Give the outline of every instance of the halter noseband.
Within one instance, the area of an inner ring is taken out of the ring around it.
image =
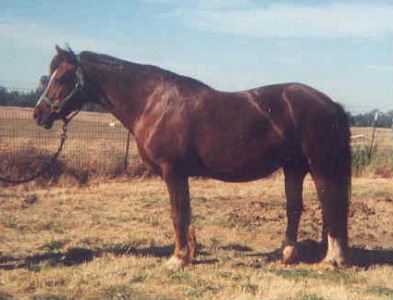
[[[71,91],[66,97],[61,100],[57,101],[55,101],[51,99],[45,95],[45,91],[40,97],[38,101],[38,102],[42,101],[49,105],[53,110],[55,113],[60,114],[64,107],[74,95],[78,93],[83,91],[85,87],[83,72],[81,65],[80,57],[78,54],[76,57],[77,62],[75,74],[76,78],[76,82],[75,85]]]

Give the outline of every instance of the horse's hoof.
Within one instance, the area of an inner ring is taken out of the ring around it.
[[[330,261],[323,259],[320,263],[319,261],[318,268],[319,268],[323,270],[324,271],[334,271],[337,267],[338,266],[334,263]]]
[[[184,268],[187,264],[185,261],[175,256],[172,256],[165,264],[165,268],[170,271],[178,271]]]
[[[320,263],[320,264],[323,268],[332,269],[330,270],[337,268],[345,267],[349,266],[349,264],[347,260],[342,256],[328,257],[327,255]]]
[[[292,264],[296,262],[297,256],[297,251],[295,246],[293,245],[288,245],[284,247],[282,255],[282,262],[285,264]]]

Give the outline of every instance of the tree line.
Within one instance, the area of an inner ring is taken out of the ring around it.
[[[349,117],[350,125],[352,126],[365,127],[374,126],[374,122],[376,127],[381,127],[386,127],[384,128],[392,127],[393,114],[393,110],[391,110],[387,112],[378,112],[379,111],[375,109],[368,112],[366,113],[362,113],[354,115],[348,113]],[[378,117],[376,121],[375,122],[375,117],[377,113],[378,113]]]
[[[39,87],[34,90],[27,92],[11,91],[4,87],[0,85],[0,106],[9,106],[30,107],[34,107],[36,102],[43,90],[47,80],[46,76],[42,76]],[[352,114],[349,112],[347,112],[351,126],[366,127],[374,125],[375,116],[378,110],[372,110],[365,113],[356,114]],[[391,110],[387,112],[378,112],[378,118],[376,122],[377,127],[392,127],[393,110]],[[84,110],[91,111],[101,111],[96,105],[88,105],[84,107]]]
[[[22,92],[15,90],[10,90],[5,87],[0,85],[0,106],[6,106],[29,107],[34,107],[38,99],[47,86],[49,80],[48,76],[41,76],[38,87],[37,88],[27,92]],[[103,111],[98,105],[91,103],[87,103],[89,104],[84,105],[83,110],[88,111]]]
[[[30,107],[34,106],[37,100],[40,95],[40,92],[36,90],[31,90],[33,91],[27,92],[11,91],[2,86],[0,86],[0,105],[5,106],[13,106],[26,107]]]

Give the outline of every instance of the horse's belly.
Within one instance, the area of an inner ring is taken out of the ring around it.
[[[271,174],[275,171],[280,168],[280,165],[276,165],[269,168],[260,168],[256,170],[250,170],[244,169],[244,171],[228,172],[229,171],[222,172],[212,169],[206,169],[198,175],[225,181],[232,182],[239,182],[250,181],[262,178],[267,176]]]
[[[220,154],[212,151],[207,155],[200,157],[201,161],[201,170],[204,176],[206,176],[227,181],[246,181],[261,178],[269,175],[278,169],[283,165],[282,154],[282,149],[279,149],[270,145],[258,145],[248,147],[239,145],[236,147],[229,148],[225,150],[223,148]]]

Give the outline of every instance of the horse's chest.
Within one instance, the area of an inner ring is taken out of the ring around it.
[[[140,141],[140,139],[136,138],[136,142],[139,154],[140,159],[145,167],[151,172],[156,174],[160,174],[161,170],[158,163],[151,154],[151,152],[147,150],[143,142]]]

